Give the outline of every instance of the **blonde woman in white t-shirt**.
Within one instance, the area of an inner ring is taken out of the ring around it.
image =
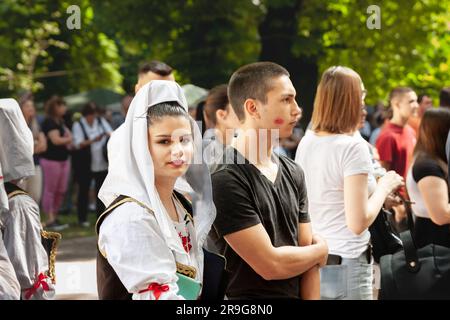
[[[340,66],[328,68],[322,76],[317,91],[312,118],[312,130],[309,129],[297,148],[296,161],[304,169],[308,193],[309,209],[313,231],[325,237],[329,246],[329,258],[326,266],[321,269],[321,299],[372,299],[372,272],[371,255],[369,247],[370,234],[368,228],[375,219],[387,196],[403,185],[403,178],[392,170],[377,181],[367,179],[373,170],[368,149],[364,142],[354,136],[361,118],[365,90],[359,75],[351,69]]]

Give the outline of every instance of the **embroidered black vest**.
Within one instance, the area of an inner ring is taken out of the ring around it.
[[[130,294],[122,283],[114,270],[111,266],[108,261],[100,251],[97,244],[97,280],[98,296],[100,300],[132,300],[132,294]],[[120,196],[115,200],[113,201],[97,220],[96,229],[97,235],[99,234],[100,226],[108,215],[116,208],[125,202],[134,201],[133,199],[125,196]],[[189,214],[192,214],[192,207],[189,201],[182,195],[174,190],[174,194]]]

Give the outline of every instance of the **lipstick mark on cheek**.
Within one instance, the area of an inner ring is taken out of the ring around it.
[[[274,124],[279,125],[280,125],[284,124],[284,120],[280,118],[276,118],[274,121]]]

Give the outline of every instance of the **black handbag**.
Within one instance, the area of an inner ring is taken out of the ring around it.
[[[404,249],[394,254],[382,256],[380,264],[381,274],[381,287],[379,296],[379,300],[412,299],[450,299],[450,248],[445,247],[433,244],[426,245],[425,247],[417,249],[411,233],[414,227],[411,208],[409,203],[405,203],[406,210],[408,218],[408,225],[409,229],[401,233],[400,237],[403,243]]]
[[[391,224],[388,219],[388,213],[385,209],[381,209],[381,210],[372,224],[369,229],[371,235],[372,253],[374,260],[378,263],[381,257],[388,254],[393,254],[403,249],[402,242],[398,234],[394,230]]]

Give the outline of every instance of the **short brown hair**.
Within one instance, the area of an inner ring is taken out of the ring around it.
[[[221,110],[226,110],[227,106],[228,106],[229,102],[227,91],[228,87],[226,83],[215,87],[211,89],[206,99],[204,107],[204,111],[209,121],[215,126],[217,121],[216,118],[216,111],[220,109]]]
[[[229,81],[228,90],[228,96],[231,104],[239,120],[241,121],[245,119],[244,103],[248,99],[254,99],[266,103],[267,101],[267,94],[272,88],[272,80],[284,75],[290,77],[289,72],[281,66],[272,62],[258,62],[243,66],[233,73]]]
[[[58,96],[54,95],[46,102],[44,108],[46,115],[52,118],[55,117],[56,113],[56,108],[61,105],[66,105],[66,104],[63,98]]]
[[[429,108],[425,112],[420,124],[417,142],[414,151],[414,155],[426,154],[441,163],[447,163],[447,159],[445,151],[445,146],[448,133],[450,129],[450,109],[446,108]],[[447,172],[447,166],[442,166],[445,172]]]
[[[389,105],[392,106],[391,104],[393,99],[400,97],[401,97],[409,92],[415,91],[409,87],[395,87],[397,88],[392,89],[390,93],[389,94]]]
[[[415,91],[412,88],[408,87],[397,87],[393,89],[392,90],[389,95],[389,105],[392,109],[392,100],[396,98],[400,98],[401,97],[407,93]]]
[[[361,78],[355,71],[349,68],[341,66],[334,66],[327,69],[323,74],[317,89],[312,118],[312,129],[315,131],[324,131],[332,133],[345,133],[356,129],[361,117],[362,107],[362,97]]]

